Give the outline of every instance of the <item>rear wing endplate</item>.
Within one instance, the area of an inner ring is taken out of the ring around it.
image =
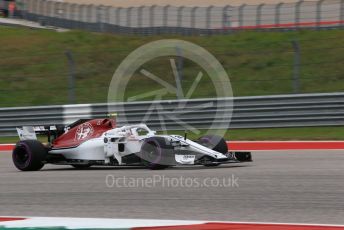
[[[17,132],[19,137],[21,141],[26,140],[37,140],[37,137],[35,132],[34,127],[30,126],[25,126],[21,128],[17,128]]]

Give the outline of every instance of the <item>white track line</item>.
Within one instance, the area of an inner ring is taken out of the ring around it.
[[[8,228],[39,227],[43,228],[46,227],[63,227],[71,229],[92,228],[101,228],[105,229],[110,228],[112,229],[117,228],[126,228],[128,229],[138,227],[148,227],[169,226],[194,225],[208,223],[238,224],[267,225],[305,226],[324,227],[344,227],[344,225],[319,224],[313,223],[284,223],[262,222],[238,222],[216,221],[194,221],[172,220],[164,220],[142,219],[120,219],[98,218],[64,218],[42,217],[23,217],[21,218],[28,218],[24,220],[9,221],[7,222],[0,222],[0,226]],[[12,218],[19,218],[17,217],[9,217]]]
[[[94,218],[62,218],[40,217],[22,217],[29,219],[13,221],[0,222],[0,226],[8,228],[12,228],[35,227],[39,228],[50,227],[63,227],[72,229],[93,228],[112,228],[110,229],[118,228],[122,228],[147,227],[168,226],[189,225],[206,223],[203,221],[189,221],[167,220],[161,220],[139,219],[110,219],[106,218],[102,219]]]

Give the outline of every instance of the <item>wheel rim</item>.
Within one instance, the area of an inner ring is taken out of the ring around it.
[[[159,163],[161,159],[161,150],[158,145],[155,141],[151,141],[147,142],[144,152],[145,153],[143,157],[144,160],[153,165]]]
[[[26,147],[21,145],[22,146],[18,146],[14,153],[14,157],[16,164],[21,167],[24,167],[29,163],[30,159],[30,155],[27,150]]]

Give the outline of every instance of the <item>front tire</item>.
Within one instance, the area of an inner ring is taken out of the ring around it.
[[[169,145],[163,137],[152,137],[145,140],[141,148],[140,157],[143,164],[148,168],[154,170],[159,170],[167,168],[174,163],[172,163],[173,151],[173,146]]]
[[[197,140],[198,143],[208,148],[221,153],[223,154],[227,154],[228,150],[228,147],[226,142],[223,137],[215,135],[205,135]],[[218,166],[221,164],[219,163],[210,163],[208,164],[204,164],[204,166],[209,167],[213,167]]]
[[[17,143],[15,149],[13,150],[12,157],[13,162],[16,168],[22,171],[37,171],[43,168],[45,159],[46,159],[47,154],[47,150],[44,146],[43,144],[36,140],[25,140]]]
[[[214,135],[206,135],[200,138],[199,138],[197,142],[202,145],[215,151],[225,154],[228,152],[228,147],[226,142],[224,138],[220,136]]]

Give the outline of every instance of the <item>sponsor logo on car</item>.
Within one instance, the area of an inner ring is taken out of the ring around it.
[[[92,135],[94,131],[93,127],[92,126],[89,122],[87,122],[82,124],[78,127],[78,128],[75,135],[75,140],[80,141],[78,140],[83,140]]]

